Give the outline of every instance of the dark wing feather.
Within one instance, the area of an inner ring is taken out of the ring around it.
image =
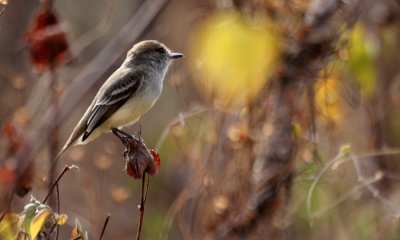
[[[104,122],[122,106],[130,97],[136,93],[142,84],[145,76],[145,73],[141,71],[137,71],[135,72],[128,72],[121,76],[115,76],[122,78],[115,81],[100,95],[92,109],[87,122],[87,126],[82,138],[82,142],[99,126]]]

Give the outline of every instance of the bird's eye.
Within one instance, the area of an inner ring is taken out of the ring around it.
[[[160,47],[156,49],[156,51],[162,54],[166,53],[166,52],[165,48],[161,47]]]

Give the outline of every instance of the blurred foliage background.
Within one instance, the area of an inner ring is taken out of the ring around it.
[[[400,2],[396,0],[367,1],[313,0],[308,1],[286,0],[185,0],[132,1],[128,0],[44,1],[0,0],[0,149],[0,211],[3,217],[0,227],[0,236],[4,237],[10,227],[3,222],[19,220],[32,195],[37,199],[45,198],[55,177],[65,164],[79,165],[80,171],[67,172],[60,181],[60,212],[69,217],[60,229],[60,239],[70,239],[77,218],[91,240],[99,237],[107,212],[111,216],[103,239],[132,239],[136,234],[141,184],[124,174],[123,147],[112,134],[106,134],[88,145],[75,147],[66,155],[55,169],[48,167],[53,155],[64,142],[102,83],[122,62],[128,49],[139,40],[155,39],[165,43],[170,48],[187,56],[184,60],[175,62],[168,74],[160,100],[137,124],[128,128],[128,132],[137,132],[140,128],[147,145],[160,153],[161,171],[151,178],[144,220],[143,239],[400,239],[399,204],[400,116]],[[38,13],[48,7],[58,20],[55,27],[47,30],[52,41],[38,46]],[[6,212],[21,214],[4,217]],[[48,203],[55,209],[55,199]],[[35,51],[40,53],[38,58],[33,58]]]

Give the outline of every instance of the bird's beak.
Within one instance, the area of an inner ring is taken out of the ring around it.
[[[185,56],[181,53],[170,52],[169,55],[170,58],[175,59],[180,58]]]

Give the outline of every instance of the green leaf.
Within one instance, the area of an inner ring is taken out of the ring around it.
[[[52,211],[50,208],[45,208],[41,210],[40,210],[33,219],[30,226],[30,230],[29,233],[32,239],[34,239],[40,231],[48,218],[49,218],[50,215],[51,217]]]
[[[23,222],[22,225],[26,232],[29,232],[30,230],[30,226],[33,219],[35,215],[37,209],[37,205],[33,203],[28,203],[30,204],[25,205],[24,210],[22,213]]]
[[[23,221],[22,225],[25,231],[25,232],[29,233],[30,231],[30,227],[33,219],[38,211],[45,208],[50,208],[46,205],[41,203],[40,201],[36,200],[34,196],[31,196],[30,202],[24,206],[24,210],[21,215],[22,215]]]
[[[7,213],[4,217],[0,223],[0,239],[10,240],[15,239],[16,239],[18,232],[19,234],[20,229],[19,222],[20,218],[17,214],[11,213]]]

